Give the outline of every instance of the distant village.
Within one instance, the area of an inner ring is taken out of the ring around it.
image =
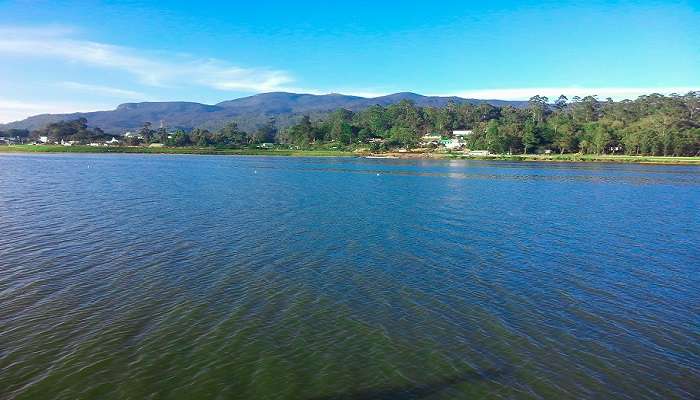
[[[435,134],[422,136],[420,144],[423,147],[443,147],[447,150],[451,150],[456,151],[461,150],[465,150],[467,143],[466,139],[473,134],[473,130],[454,130],[452,133],[452,137],[446,137],[441,135]],[[489,151],[485,150],[472,150],[468,153],[475,155],[489,155]]]
[[[21,132],[0,132],[0,145],[16,145],[20,144],[34,146],[40,145],[81,146],[97,147],[146,146],[152,148],[165,147],[167,143],[149,142],[140,132],[127,131],[120,135],[105,137],[101,140],[92,139],[88,141],[70,140],[63,138],[53,138],[47,135],[35,136],[30,136],[26,130]],[[473,134],[473,130],[453,130],[450,136],[433,133],[422,136],[418,145],[413,151],[429,150],[434,151],[463,152],[468,155],[481,156],[487,156],[492,154],[487,150],[471,150],[467,148],[467,140]],[[272,149],[280,147],[288,148],[288,144],[269,142],[253,144],[258,149]],[[388,140],[381,138],[369,138],[365,142],[370,145],[383,145]],[[172,140],[176,133],[172,132],[166,134],[168,140]],[[398,149],[398,152],[408,152],[408,149]],[[291,146],[292,149],[298,149],[300,146]]]
[[[20,144],[31,145],[56,145],[69,146],[86,145],[92,147],[119,146],[125,145],[126,139],[130,138],[143,139],[139,134],[131,132],[127,132],[123,135],[116,135],[107,140],[95,140],[87,142],[76,140],[67,140],[63,138],[52,138],[48,136],[39,136],[35,138],[20,136],[0,135],[0,145],[16,145]]]
[[[33,145],[52,145],[71,146],[86,145],[92,147],[127,146],[144,141],[143,135],[137,132],[128,131],[121,135],[115,135],[106,140],[83,142],[75,140],[55,139],[45,136],[39,136],[33,139],[28,137],[4,135],[0,137],[0,145],[14,145],[18,144]],[[492,154],[487,150],[471,150],[467,148],[467,138],[473,134],[473,130],[453,130],[451,137],[435,133],[422,136],[419,145],[415,150],[441,150],[452,152],[463,152],[468,155],[479,156],[488,156]],[[256,144],[255,148],[266,149],[272,149],[283,145],[271,142],[265,142]],[[370,138],[366,142],[371,145],[383,144],[386,140],[381,138]],[[165,143],[147,143],[148,147],[153,148],[164,147]],[[166,138],[173,139],[173,134],[169,133]],[[407,152],[407,149],[399,149],[398,152]],[[548,154],[552,151],[544,151]],[[297,149],[298,146],[291,146]]]
[[[419,147],[413,150],[421,151],[422,150],[443,150],[453,152],[457,152],[461,151],[467,154],[477,156],[487,156],[491,154],[488,150],[471,150],[467,148],[467,140],[473,134],[473,130],[453,130],[451,136],[442,135],[437,133],[428,134],[420,137]],[[380,145],[385,143],[387,139],[379,138],[371,138],[367,141],[369,144]],[[398,152],[407,152],[407,149],[399,149]]]

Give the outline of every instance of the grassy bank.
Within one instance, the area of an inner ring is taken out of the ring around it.
[[[251,155],[274,156],[323,157],[338,157],[361,156],[366,154],[347,151],[326,149],[304,150],[272,149],[242,149],[183,147],[100,147],[78,146],[42,145],[16,145],[12,146],[0,146],[0,153],[134,153],[157,154],[190,154],[213,155]],[[631,156],[625,155],[592,155],[574,154],[524,155],[515,155],[467,156],[461,153],[415,153],[389,153],[385,154],[405,158],[460,159],[489,160],[522,161],[559,162],[605,162],[628,163],[669,164],[678,165],[700,165],[700,157]]]
[[[452,158],[465,159],[496,160],[519,161],[563,162],[593,162],[636,163],[661,164],[690,165],[700,165],[700,157],[682,157],[660,156],[641,156],[619,155],[596,155],[574,154],[551,154],[549,155],[499,155],[480,157],[473,157],[461,155],[452,155]]]
[[[13,146],[0,146],[0,153],[111,153],[133,153],[156,154],[189,154],[212,155],[258,155],[281,156],[351,156],[355,153],[335,150],[296,150],[274,149],[232,149],[222,148],[174,147],[129,147],[125,146],[105,147],[77,146],[43,145],[15,145]]]

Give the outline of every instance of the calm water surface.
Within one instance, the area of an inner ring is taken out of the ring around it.
[[[1,155],[0,160],[0,399],[442,399],[481,398],[691,399],[700,397],[700,167],[669,166],[343,159],[129,155]]]

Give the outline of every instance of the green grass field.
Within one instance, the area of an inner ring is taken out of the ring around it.
[[[268,149],[232,149],[222,148],[174,147],[129,147],[125,146],[105,147],[77,146],[43,145],[14,145],[12,146],[0,146],[0,152],[9,153],[124,153],[165,154],[189,154],[212,155],[258,155],[281,156],[351,156],[355,154],[349,152],[334,150],[302,150]]]

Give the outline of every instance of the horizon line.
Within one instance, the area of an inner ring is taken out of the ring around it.
[[[569,100],[577,96],[581,98],[589,96],[597,97],[600,101],[611,97],[614,101],[634,100],[643,95],[661,94],[666,96],[673,94],[684,95],[688,93],[700,91],[700,86],[627,88],[623,87],[594,88],[590,87],[560,87],[493,89],[478,89],[449,93],[426,94],[405,90],[385,93],[377,92],[355,92],[351,90],[345,92],[308,90],[298,92],[281,90],[256,93],[227,99],[211,103],[186,100],[159,100],[145,99],[141,101],[133,101],[121,102],[115,105],[102,104],[90,105],[84,104],[36,103],[11,100],[0,98],[0,126],[16,122],[20,122],[28,118],[43,115],[52,115],[109,111],[114,111],[124,104],[155,103],[193,103],[205,105],[215,105],[226,102],[262,95],[279,93],[296,95],[327,96],[335,95],[362,98],[368,100],[402,94],[409,94],[425,97],[458,98],[466,100],[520,102],[527,101],[534,96],[544,96],[553,101],[561,95],[565,95]]]

